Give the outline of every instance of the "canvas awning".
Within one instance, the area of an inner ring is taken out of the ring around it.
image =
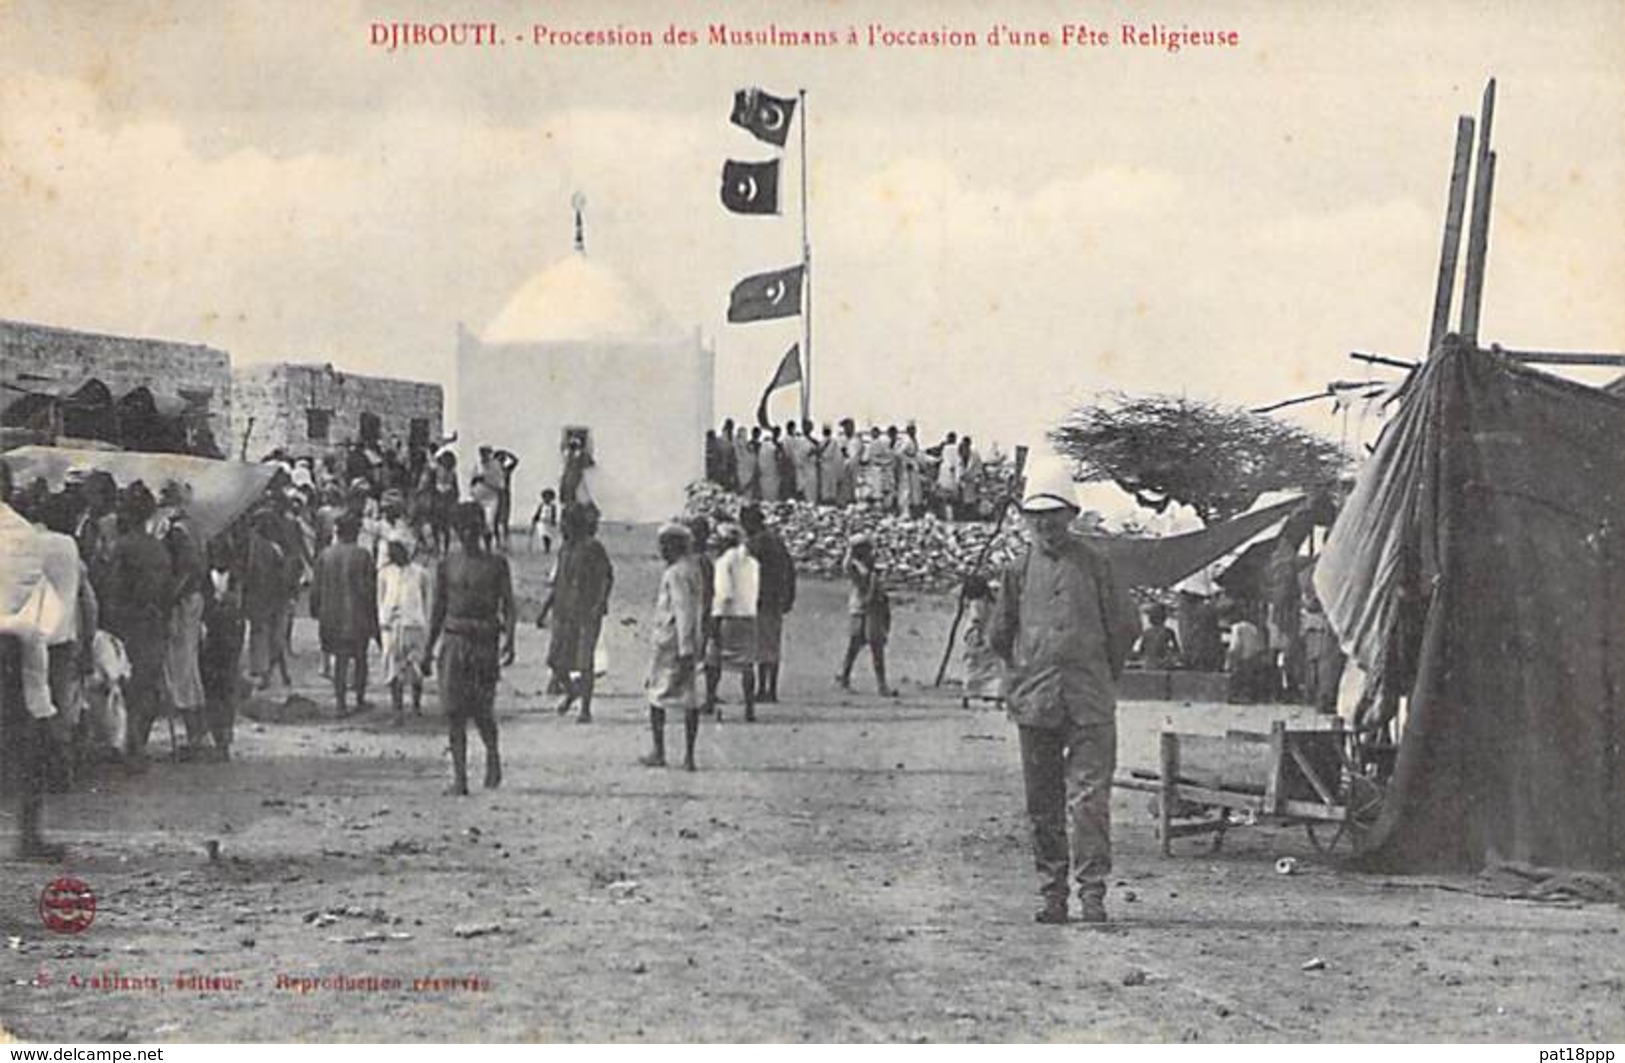
[[[1111,559],[1116,577],[1124,586],[1152,588],[1171,587],[1273,527],[1283,522],[1305,503],[1303,497],[1296,497],[1241,515],[1223,523],[1186,534],[1150,539],[1115,537],[1091,537],[1091,541]]]
[[[1423,366],[1346,502],[1314,575],[1317,592],[1347,652],[1364,670],[1383,672],[1410,700],[1397,761],[1381,814],[1364,847],[1367,860],[1386,868],[1477,867],[1498,858],[1559,867],[1598,867],[1625,864],[1625,713],[1620,705],[1625,653],[1625,399],[1519,365],[1498,355],[1447,346]]]
[[[54,491],[66,483],[69,473],[107,472],[121,488],[139,478],[157,496],[164,483],[171,480],[191,486],[192,496],[188,511],[196,530],[205,540],[217,534],[243,513],[259,498],[278,470],[276,466],[208,459],[184,455],[90,450],[29,446],[5,453],[4,458],[20,485],[42,476]]]

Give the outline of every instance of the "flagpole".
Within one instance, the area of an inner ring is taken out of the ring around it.
[[[804,297],[802,358],[801,418],[804,422],[810,419],[812,379],[812,273],[808,215],[807,132],[806,89],[798,89],[801,117],[799,134],[800,140],[800,195],[803,245],[803,285]]]

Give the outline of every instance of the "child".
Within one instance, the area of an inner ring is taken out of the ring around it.
[[[551,487],[541,491],[541,499],[530,523],[533,550],[539,535],[544,554],[550,554],[554,536],[558,529],[559,513],[556,493]]]
[[[1150,670],[1168,670],[1177,667],[1180,651],[1179,642],[1174,632],[1167,627],[1168,613],[1167,607],[1160,603],[1154,603],[1147,609],[1147,625],[1141,633],[1131,656],[1137,656],[1143,663],[1144,668]]]
[[[971,699],[999,702],[1005,695],[1004,663],[993,650],[989,641],[995,600],[994,592],[987,579],[979,575],[970,575],[964,582],[963,595],[967,603],[967,625],[964,644],[964,658],[966,673],[962,705],[968,708]]]
[[[201,677],[205,699],[203,716],[220,760],[228,760],[233,733],[245,629],[242,589],[235,557],[226,536],[217,536],[208,545],[208,576],[202,588],[205,596],[203,616],[204,633],[201,652]]]
[[[413,559],[406,538],[397,536],[387,540],[386,563],[378,575],[378,617],[381,636],[384,678],[389,686],[396,723],[403,723],[403,685],[410,684],[414,714],[421,714],[424,650],[429,612],[430,585],[428,572]]]
[[[836,681],[841,690],[850,690],[851,671],[864,645],[869,647],[879,695],[896,698],[900,693],[887,683],[885,653],[891,621],[889,597],[885,589],[873,539],[865,533],[851,537],[843,568],[851,586],[848,599],[849,639],[841,669]]]

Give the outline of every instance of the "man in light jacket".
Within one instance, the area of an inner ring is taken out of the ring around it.
[[[1019,730],[1027,802],[1043,905],[1035,915],[1040,923],[1059,924],[1068,921],[1069,871],[1078,885],[1082,921],[1106,922],[1106,879],[1111,871],[1110,788],[1116,761],[1115,685],[1138,630],[1137,614],[1114,579],[1108,559],[1069,529],[1078,512],[1070,469],[1056,458],[1049,467],[1035,466],[1021,504],[1033,544],[1005,570],[991,641],[994,649],[1011,667],[1008,709]]]

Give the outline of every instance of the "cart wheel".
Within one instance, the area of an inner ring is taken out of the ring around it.
[[[1382,810],[1385,794],[1383,786],[1376,781],[1364,776],[1356,776],[1351,779],[1348,794],[1348,803],[1350,818],[1347,822],[1353,826],[1355,830],[1362,831],[1370,827],[1378,818]]]
[[[1318,853],[1332,853],[1347,836],[1350,846],[1358,849],[1360,836],[1374,823],[1381,809],[1383,797],[1383,788],[1372,780],[1360,775],[1347,777],[1341,797],[1347,811],[1347,818],[1337,823],[1334,830],[1330,823],[1305,822],[1305,828],[1312,846]]]
[[[1347,832],[1347,822],[1339,822],[1334,830],[1328,833],[1329,824],[1320,824],[1310,823],[1305,823],[1305,829],[1311,844],[1317,853],[1328,854],[1334,851]]]

